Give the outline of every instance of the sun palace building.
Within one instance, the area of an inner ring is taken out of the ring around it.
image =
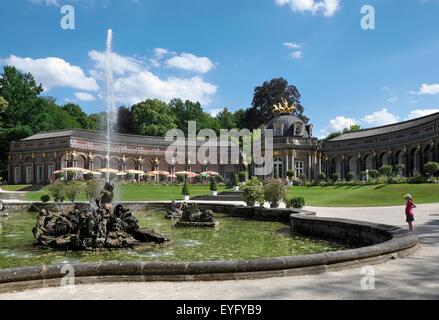
[[[400,123],[344,134],[326,142],[320,141],[313,136],[313,126],[304,122],[292,114],[281,114],[264,125],[263,129],[272,129],[274,134],[273,167],[272,177],[286,178],[288,170],[293,170],[296,176],[305,175],[308,180],[315,180],[322,171],[328,177],[337,172],[343,180],[350,171],[359,178],[362,171],[377,169],[386,164],[394,165],[404,164],[404,176],[410,176],[423,172],[423,166],[429,161],[439,161],[439,113]],[[113,134],[111,141],[111,157],[107,158],[105,133],[74,129],[61,131],[43,132],[11,144],[8,160],[8,178],[10,184],[45,184],[51,180],[55,171],[68,167],[77,167],[94,171],[107,167],[107,161],[113,170],[140,170],[146,172],[160,170],[172,173],[185,170],[194,172],[217,171],[226,179],[231,179],[232,175],[246,169],[252,170],[253,166],[248,164],[240,157],[238,162],[222,164],[196,163],[173,164],[166,161],[165,152],[170,144],[162,137],[151,137],[131,135]]]

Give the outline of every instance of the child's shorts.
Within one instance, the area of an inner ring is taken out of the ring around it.
[[[416,221],[415,220],[413,215],[407,215],[406,218],[407,216],[406,221],[408,223]]]

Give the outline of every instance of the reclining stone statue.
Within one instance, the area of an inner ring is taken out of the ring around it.
[[[107,183],[100,195],[96,200],[96,204],[90,203],[90,205],[81,210],[77,207],[72,211],[67,213],[45,210],[40,210],[36,225],[33,230],[34,237],[39,244],[57,248],[75,250],[91,250],[101,248],[107,248],[105,249],[130,247],[144,243],[155,243],[160,244],[169,241],[169,237],[144,229],[140,229],[138,221],[129,210],[124,208],[122,205],[118,205],[113,209],[112,201],[114,196],[113,192],[114,187],[111,183]]]
[[[206,227],[215,228],[219,227],[219,222],[215,218],[213,214],[212,210],[205,210],[202,212],[195,203],[184,203],[182,206],[182,215],[181,219],[177,222],[176,227]]]

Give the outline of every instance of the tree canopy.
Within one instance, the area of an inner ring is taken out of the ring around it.
[[[291,105],[295,104],[296,108],[293,113],[293,114],[301,119],[306,123],[310,120],[304,115],[304,108],[300,103],[301,96],[296,86],[290,85],[286,79],[282,78],[276,78],[269,81],[264,82],[261,86],[257,86],[254,91],[254,96],[251,108],[247,110],[245,117],[245,123],[249,129],[257,128],[268,121],[274,118],[275,114],[273,112],[273,105],[276,105],[284,99]]]
[[[152,136],[164,136],[166,132],[177,127],[176,122],[177,120],[175,114],[171,111],[171,107],[165,102],[155,99],[153,100],[149,99],[137,104],[132,107],[134,129],[136,134]]]

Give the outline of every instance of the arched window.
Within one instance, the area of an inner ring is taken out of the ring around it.
[[[284,164],[281,158],[275,158],[273,164],[274,164],[273,169],[273,174],[274,178],[278,179],[284,177]]]

